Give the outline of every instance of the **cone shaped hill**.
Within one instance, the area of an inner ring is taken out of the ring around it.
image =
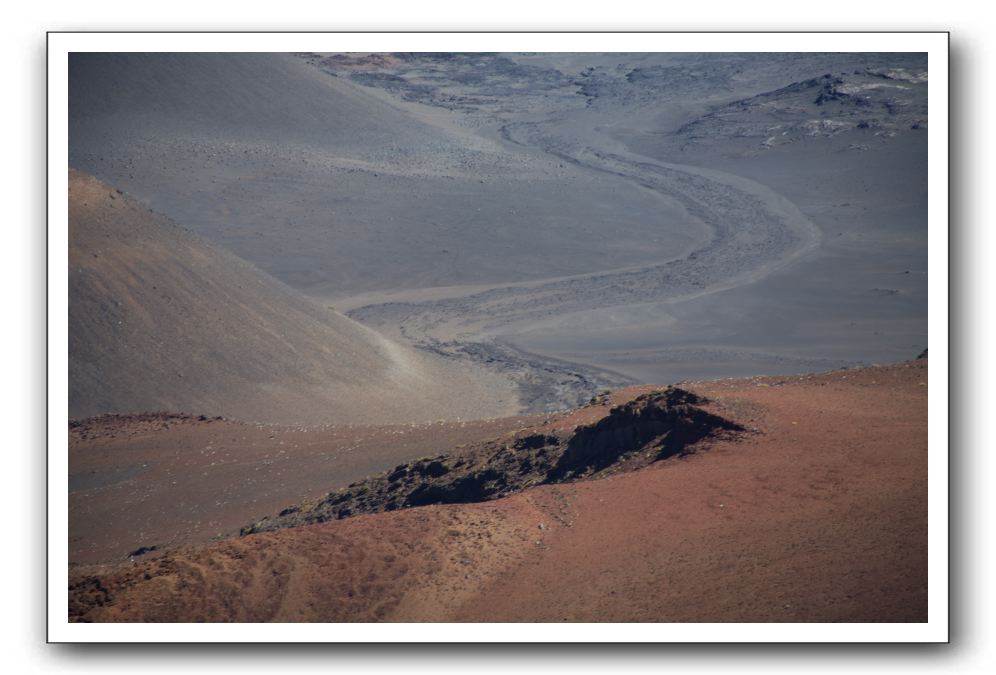
[[[396,343],[301,294],[234,255],[221,250],[92,176],[71,169],[69,173],[69,383],[69,408],[71,417],[159,410],[223,416],[252,421],[303,424],[336,423],[396,423],[509,414],[518,408],[512,384],[468,365],[458,366]]]

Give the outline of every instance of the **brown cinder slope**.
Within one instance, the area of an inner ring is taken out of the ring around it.
[[[682,384],[712,401],[708,408],[753,430],[750,434],[712,439],[692,453],[599,480],[540,486],[492,502],[424,506],[266,532],[114,567],[79,567],[70,575],[69,619],[87,621],[394,621],[921,622],[927,620],[927,359],[897,365],[802,376]],[[594,406],[533,429],[535,433],[554,433],[558,427],[591,422],[609,408]],[[613,404],[649,390],[645,387],[615,394]]]
[[[239,258],[204,243],[189,232],[91,176],[70,169],[69,184],[70,257],[69,268],[70,416],[81,417],[110,412],[182,411],[268,422],[299,423],[381,423],[502,414],[514,410],[516,400],[510,384],[474,370],[461,370],[442,361],[404,348],[334,311],[309,300]]]

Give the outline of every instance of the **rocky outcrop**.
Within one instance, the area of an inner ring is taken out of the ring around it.
[[[241,535],[328,521],[357,515],[435,504],[479,502],[499,498],[539,484],[570,482],[640,468],[659,460],[692,452],[696,443],[707,437],[744,430],[740,425],[703,409],[708,400],[684,389],[673,387],[650,393],[611,409],[607,415],[591,425],[580,426],[567,436],[538,433],[520,435],[511,442],[491,441],[450,454],[420,459],[331,493],[316,504],[298,504],[241,529]]]
[[[625,405],[613,408],[608,416],[591,426],[579,428],[567,443],[563,453],[551,473],[547,482],[563,482],[601,471],[611,466],[621,458],[651,445],[656,450],[655,460],[685,453],[695,443],[703,438],[719,431],[742,430],[739,425],[705,411],[700,406],[707,402],[703,397],[679,388],[670,388],[663,392],[642,396]]]

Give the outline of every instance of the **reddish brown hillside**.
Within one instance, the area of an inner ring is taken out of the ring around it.
[[[926,620],[927,360],[816,375],[683,384],[692,392],[710,399],[707,410],[735,420],[753,432],[698,442],[692,454],[665,459],[638,470],[601,479],[536,487],[490,502],[426,506],[250,535],[118,567],[76,568],[70,581],[70,618],[91,621],[808,621],[922,621]],[[598,420],[609,408],[597,405],[533,429],[537,434]],[[648,388],[616,393],[616,404]]]

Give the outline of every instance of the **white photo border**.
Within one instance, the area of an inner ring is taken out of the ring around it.
[[[172,643],[436,642],[445,634],[448,642],[553,643],[669,642],[675,643],[884,643],[948,642],[949,611],[949,408],[948,304],[949,260],[949,105],[948,32],[501,32],[53,32],[48,34],[48,259],[48,442],[47,621],[49,642]],[[928,343],[932,358],[929,392],[928,519],[928,621],[924,623],[735,623],[683,624],[614,623],[524,624],[447,624],[444,632],[438,624],[407,623],[363,624],[305,624],[80,624],[68,622],[68,272],[68,54],[72,52],[303,52],[308,51],[605,52],[927,52],[929,73],[928,184]]]

